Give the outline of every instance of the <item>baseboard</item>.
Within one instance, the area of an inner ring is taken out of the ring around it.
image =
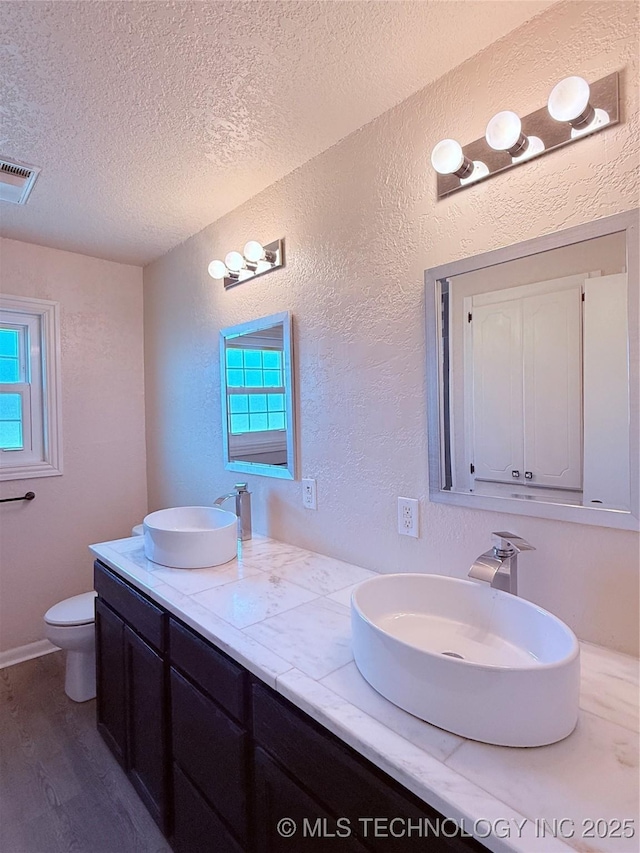
[[[0,652],[0,669],[10,666],[41,656],[54,652],[59,650],[57,646],[45,639],[2,652]]]

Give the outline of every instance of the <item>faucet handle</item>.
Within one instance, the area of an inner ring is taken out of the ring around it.
[[[246,483],[236,483],[234,486],[238,493],[247,492],[248,490],[248,484]]]
[[[504,556],[502,557],[512,556],[523,551],[536,550],[535,547],[522,538],[509,532],[502,531],[491,533],[494,550],[497,556]]]

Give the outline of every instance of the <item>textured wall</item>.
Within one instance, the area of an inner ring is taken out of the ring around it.
[[[289,308],[294,314],[301,476],[318,478],[318,512],[303,510],[300,483],[251,477],[257,531],[381,571],[434,571],[463,577],[473,559],[487,547],[490,530],[513,529],[539,549],[522,560],[522,595],[554,611],[583,638],[630,652],[637,651],[638,537],[633,533],[431,504],[427,499],[424,301],[423,272],[426,268],[629,209],[638,203],[638,35],[635,3],[561,3],[333,147],[145,269],[145,300],[148,479],[151,507],[212,501],[237,479],[222,466],[218,348],[219,328]],[[623,124],[439,202],[435,201],[435,178],[429,163],[430,150],[438,139],[452,134],[464,144],[480,136],[490,115],[508,107],[526,114],[542,105],[552,86],[565,75],[578,72],[593,80],[616,69],[622,69]],[[252,237],[267,241],[285,235],[287,242],[287,268],[227,292],[206,275],[207,263]],[[421,538],[415,541],[396,533],[396,496],[421,498]]]
[[[11,240],[1,240],[0,245],[0,285],[4,293],[59,301],[61,308],[63,476],[0,482],[0,497],[11,497],[32,489],[36,494],[34,502],[5,504],[0,507],[0,650],[14,648],[43,638],[42,616],[49,607],[61,599],[92,588],[92,560],[87,548],[90,543],[129,535],[132,524],[140,522],[146,510],[142,312],[142,269]]]

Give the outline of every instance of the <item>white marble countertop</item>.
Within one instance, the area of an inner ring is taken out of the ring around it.
[[[574,734],[557,744],[531,749],[498,747],[467,740],[427,724],[391,704],[371,688],[358,672],[351,653],[349,604],[352,588],[374,572],[286,544],[258,536],[240,546],[239,559],[218,568],[187,570],[165,568],[145,559],[142,536],[91,545],[92,552],[103,562],[217,646],[443,815],[458,820],[494,853],[554,853],[558,851],[599,851],[603,853],[636,853],[640,848],[639,791],[638,660],[597,646],[581,643],[582,679],[580,719]]]

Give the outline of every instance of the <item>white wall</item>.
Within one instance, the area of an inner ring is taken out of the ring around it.
[[[637,11],[634,3],[561,3],[335,146],[145,269],[145,343],[149,506],[209,503],[236,480],[222,465],[218,339],[219,328],[288,309],[293,312],[298,392],[300,476],[318,478],[318,512],[303,510],[300,483],[252,477],[255,530],[374,569],[442,572],[463,577],[476,556],[487,548],[491,530],[512,529],[539,549],[522,559],[521,594],[556,612],[583,638],[632,653],[638,650],[638,536],[632,533],[428,503],[423,269],[622,211],[637,205],[638,109]],[[622,69],[622,124],[439,202],[435,198],[435,177],[429,163],[430,150],[437,140],[452,134],[464,144],[482,135],[488,118],[504,107],[527,113],[542,106],[553,84],[576,71],[591,79]],[[287,268],[226,292],[206,275],[208,262],[253,237],[266,242],[282,236],[287,240]],[[417,541],[396,535],[396,496],[421,498],[421,536]]]
[[[43,638],[42,614],[57,601],[92,588],[92,559],[87,547],[90,543],[130,535],[131,525],[140,522],[146,511],[146,465],[144,423],[142,269],[7,239],[0,241],[0,287],[4,293],[53,300],[61,305],[63,476],[0,482],[0,497],[13,497],[32,489],[37,496],[32,502],[0,504],[0,650],[9,650]]]

